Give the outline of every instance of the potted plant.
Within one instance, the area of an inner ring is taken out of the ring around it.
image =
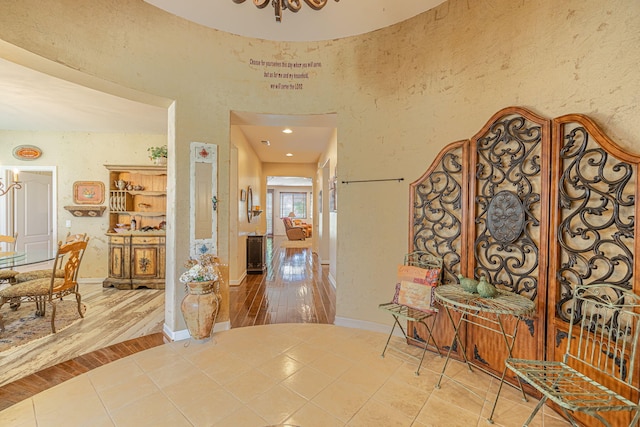
[[[157,165],[166,165],[168,152],[167,145],[162,146],[154,147],[149,147],[147,151],[148,151],[150,159]]]

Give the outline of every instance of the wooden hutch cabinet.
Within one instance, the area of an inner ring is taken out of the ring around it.
[[[165,289],[165,233],[164,229],[166,212],[166,166],[144,165],[104,165],[109,171],[109,229],[107,234],[109,241],[109,260],[108,277],[103,283],[104,287],[114,287],[118,289],[136,289],[142,287],[157,289]]]

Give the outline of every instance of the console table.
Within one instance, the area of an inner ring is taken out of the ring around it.
[[[506,364],[500,377],[476,363],[467,358],[463,339],[459,339],[459,331],[463,321],[483,328],[488,331],[502,335],[508,357],[512,357],[512,353],[517,334],[518,326],[522,318],[532,316],[535,307],[533,302],[525,297],[514,293],[499,290],[499,295],[493,298],[486,298],[465,291],[459,284],[448,285],[438,286],[434,292],[436,300],[445,308],[448,317],[454,330],[454,335],[443,367],[436,388],[440,388],[440,384],[446,370],[456,339],[461,348],[461,353],[469,369],[473,366],[499,380],[500,384],[491,412],[488,418],[488,423],[493,423],[492,417],[503,385],[507,369]],[[504,316],[516,318],[515,324],[512,331],[506,331],[503,321]],[[522,388],[522,382],[517,377],[519,388],[526,402],[526,396]],[[459,313],[460,317],[456,323],[453,317],[451,311]],[[476,321],[482,319],[482,324]]]

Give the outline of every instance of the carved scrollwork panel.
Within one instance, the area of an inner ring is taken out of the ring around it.
[[[539,262],[540,226],[540,206],[542,182],[540,160],[542,151],[543,125],[518,114],[509,114],[492,122],[484,133],[477,137],[475,147],[477,161],[474,185],[475,231],[474,251],[475,259],[474,275],[478,277],[485,276],[490,281],[512,291],[534,299],[537,293],[539,278],[538,266]]]
[[[561,127],[561,137],[559,154],[562,174],[559,179],[557,191],[560,216],[557,235],[559,250],[559,265],[554,276],[559,286],[556,298],[556,315],[567,322],[571,315],[570,302],[573,296],[573,287],[596,283],[606,283],[632,289],[634,265],[635,192],[637,187],[637,165],[619,159],[602,147],[590,130],[579,122],[568,122]]]
[[[460,260],[462,224],[462,206],[466,192],[463,192],[463,169],[462,154],[463,148],[461,144],[453,144],[440,158],[433,169],[411,185],[412,213],[413,222],[412,226],[413,250],[426,251],[443,258],[443,283],[457,283],[456,275],[460,270]]]

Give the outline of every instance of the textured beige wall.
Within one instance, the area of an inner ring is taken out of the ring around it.
[[[174,165],[176,172],[174,199],[176,206],[175,253],[188,252],[186,215],[188,201],[188,149],[188,142],[193,140],[220,144],[219,199],[228,200],[229,110],[282,114],[338,113],[337,155],[339,200],[337,246],[337,313],[342,323],[351,320],[388,323],[375,307],[391,295],[396,265],[407,248],[408,184],[421,175],[443,145],[473,135],[498,108],[518,104],[550,117],[572,112],[589,114],[622,146],[639,153],[635,143],[640,133],[638,97],[640,48],[640,3],[635,0],[543,0],[520,2],[509,0],[451,0],[429,12],[392,27],[353,38],[311,43],[280,43],[242,38],[191,24],[160,11],[138,0],[108,0],[80,4],[74,0],[50,0],[45,9],[38,0],[0,1],[0,39],[83,72],[161,97],[176,100],[176,133]],[[274,70],[251,61],[315,62],[322,65],[311,69],[302,90],[270,90],[274,78],[263,75]],[[219,215],[219,245],[222,259],[228,257],[228,213]],[[342,180],[401,178],[405,181],[341,185]]]
[[[231,126],[230,133],[230,141],[237,148],[238,156],[237,176],[238,190],[236,194],[231,195],[231,200],[237,200],[238,204],[237,217],[237,235],[230,237],[237,239],[237,253],[230,253],[231,267],[231,281],[238,284],[246,273],[246,244],[247,234],[265,229],[262,216],[252,218],[250,222],[247,215],[248,197],[246,202],[239,201],[239,190],[243,189],[248,192],[248,187],[251,186],[254,205],[263,205],[261,195],[263,187],[262,172],[262,165],[251,146],[238,126]]]
[[[575,112],[591,115],[622,146],[639,153],[637,142],[640,132],[638,93],[640,77],[636,67],[640,57],[640,3],[633,1],[477,1],[471,2],[451,0],[435,10],[388,29],[346,41],[342,47],[355,54],[346,56],[337,73],[340,82],[354,89],[348,115],[339,111],[338,180],[405,177],[404,183],[339,185],[338,274],[337,315],[359,320],[384,321],[384,314],[375,312],[376,303],[390,298],[395,275],[394,269],[407,247],[408,217],[408,183],[418,178],[445,144],[474,135],[494,112],[509,105],[524,106],[549,117]],[[369,212],[358,221],[354,212]]]
[[[330,180],[334,177],[336,172],[338,155],[337,151],[338,147],[338,143],[337,130],[334,130],[326,151],[321,157],[318,163],[319,168],[317,173],[316,180],[318,184],[317,192],[323,190],[323,206],[322,213],[318,215],[317,237],[314,242],[316,245],[316,250],[322,263],[329,264],[329,278],[333,285],[336,286],[337,240],[337,213],[330,211],[329,197],[330,191]],[[318,193],[315,198],[319,198]]]
[[[55,166],[57,175],[57,221],[55,225],[59,241],[68,233],[88,233],[90,241],[81,266],[80,277],[84,279],[103,279],[107,277],[108,259],[108,246],[105,234],[109,225],[108,210],[100,217],[75,217],[63,207],[73,204],[73,184],[77,181],[102,181],[105,186],[105,200],[102,205],[108,206],[109,173],[104,164],[150,164],[147,151],[148,147],[166,144],[166,135],[105,134],[91,133],[36,132],[0,131],[0,165],[18,167]],[[17,160],[12,155],[13,148],[23,144],[38,146],[44,152],[40,158],[32,161]],[[65,224],[67,220],[71,220],[71,228],[66,228]]]

